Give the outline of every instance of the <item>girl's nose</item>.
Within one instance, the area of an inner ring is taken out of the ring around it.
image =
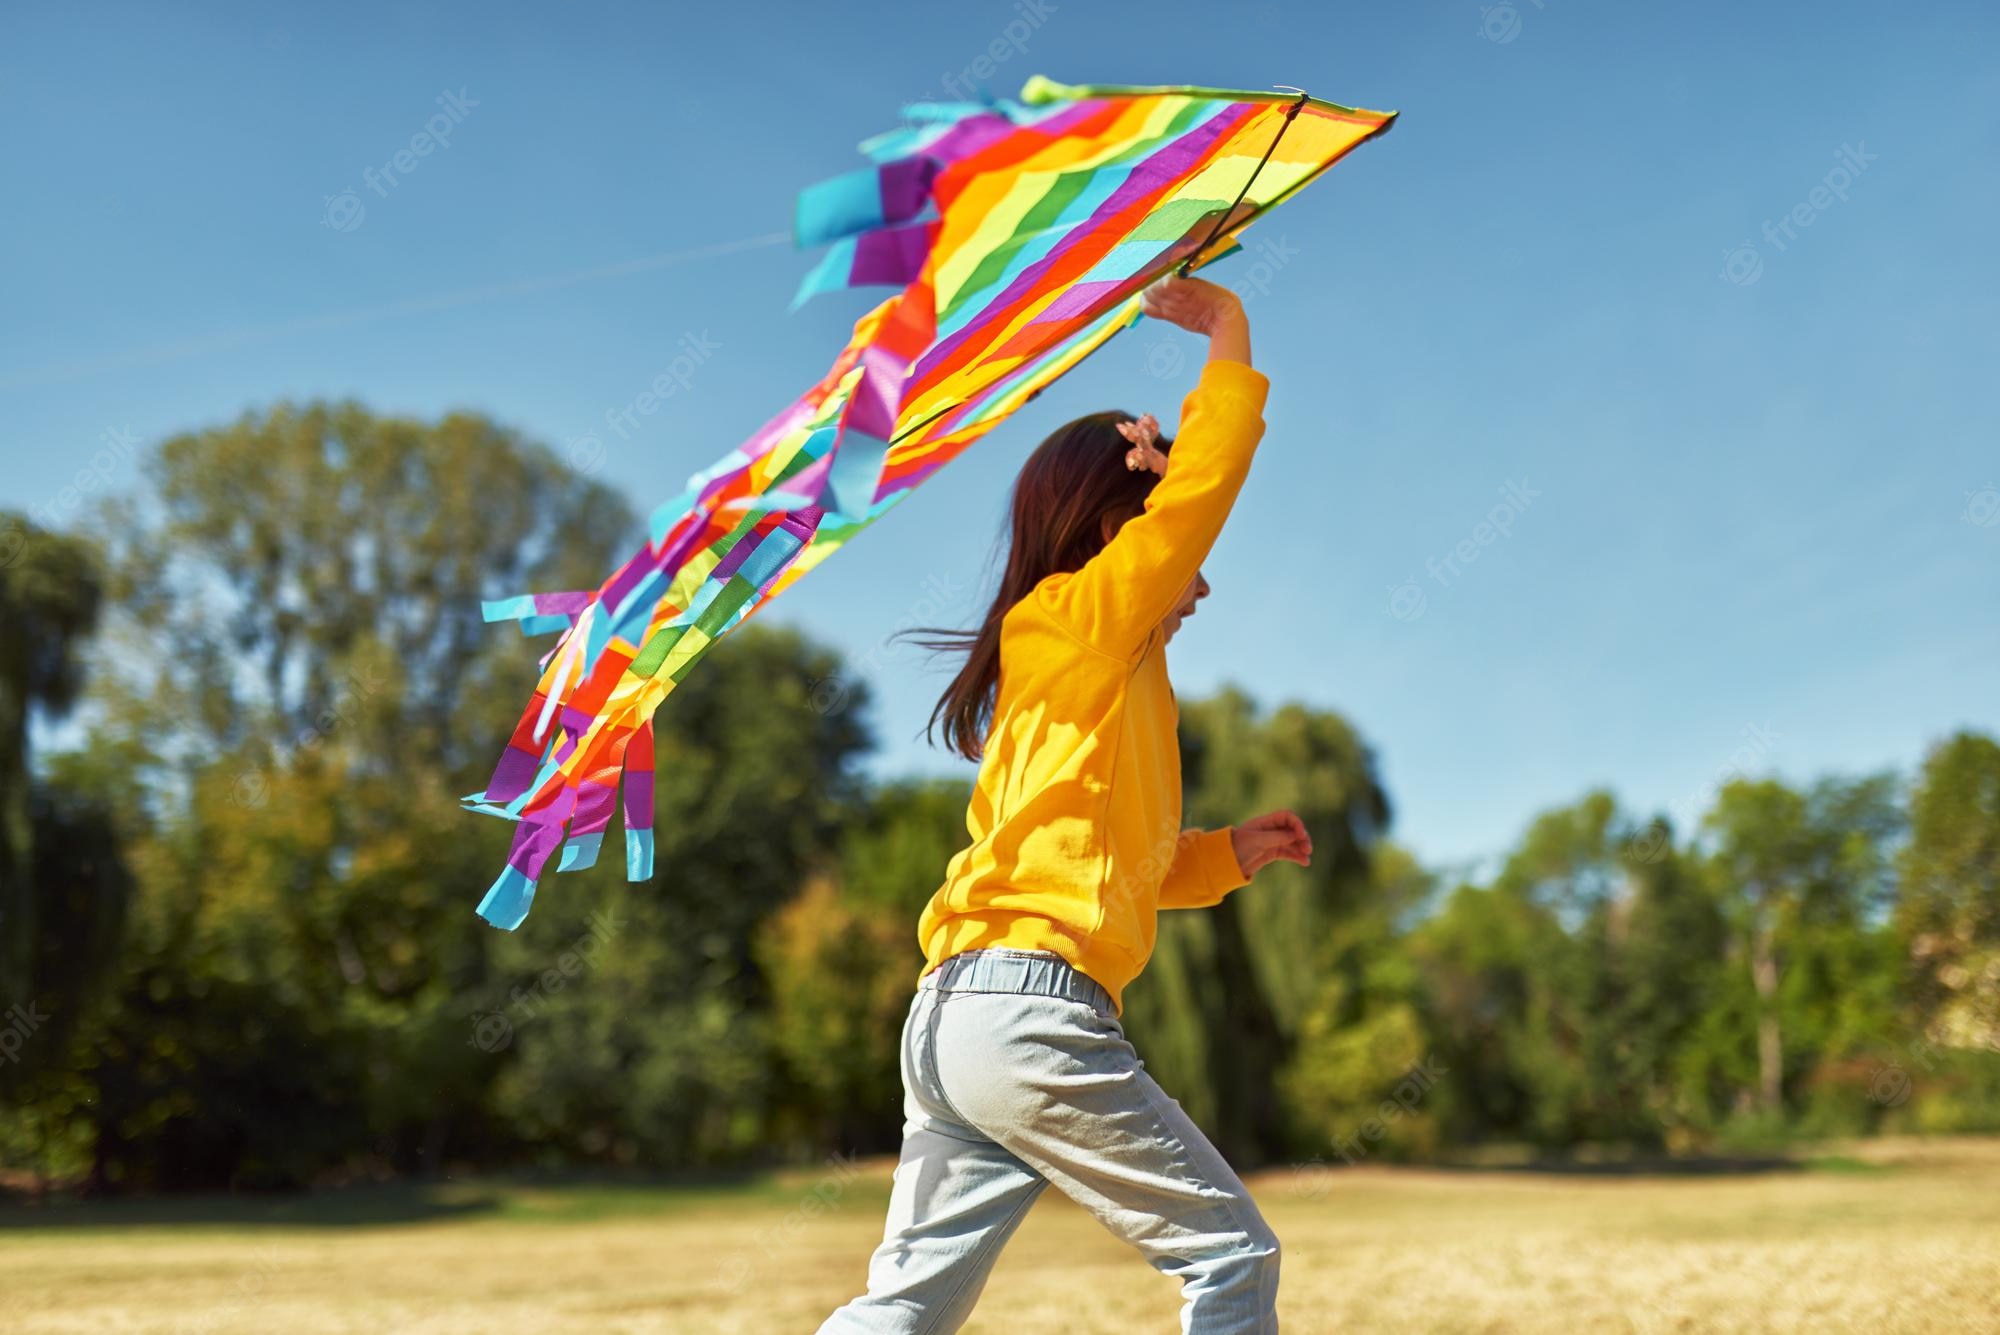
[[[1197,601],[1206,597],[1211,593],[1211,587],[1204,574],[1198,570],[1195,585],[1195,597]]]

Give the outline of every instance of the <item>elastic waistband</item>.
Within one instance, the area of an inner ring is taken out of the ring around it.
[[[920,987],[946,992],[994,992],[1049,996],[1083,1002],[1110,1018],[1116,1014],[1110,995],[1104,988],[1055,954],[999,948],[986,948],[965,952],[948,958],[920,980]]]

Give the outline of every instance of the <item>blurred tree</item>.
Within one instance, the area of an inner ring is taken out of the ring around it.
[[[1422,985],[1409,948],[1408,934],[1430,900],[1436,883],[1408,851],[1385,841],[1374,848],[1366,891],[1356,894],[1323,939],[1318,988],[1306,1012],[1292,1059],[1278,1077],[1294,1151],[1316,1160],[1354,1161],[1377,1153],[1404,1158],[1428,1153],[1438,1148],[1441,1104],[1450,1094],[1437,1088],[1443,1063],[1427,1024]],[[1378,1117],[1385,1102],[1394,1100],[1397,1111],[1391,1119]]]
[[[2000,1051],[2000,742],[1983,735],[1962,731],[1934,747],[1927,756],[1910,801],[1911,836],[1899,859],[1900,885],[1894,915],[1908,952],[1913,1002],[1927,1029],[1927,1041],[1945,1047]]]
[[[34,1033],[0,1064],[0,1085],[24,1080],[62,1054],[66,1036],[93,996],[113,953],[130,883],[104,805],[82,789],[36,773],[31,756],[31,727],[66,716],[78,702],[86,682],[86,645],[99,620],[105,581],[100,552],[90,540],[45,531],[18,514],[0,514],[0,1013],[34,1016]]]
[[[1295,809],[1314,837],[1314,866],[1275,865],[1260,874],[1255,888],[1203,911],[1162,913],[1154,957],[1127,995],[1127,1025],[1147,1060],[1234,1162],[1257,1164],[1285,1152],[1290,1136],[1277,1082],[1320,995],[1327,940],[1340,918],[1368,896],[1369,856],[1390,821],[1387,797],[1375,776],[1372,753],[1340,716],[1289,704],[1265,717],[1237,690],[1182,706],[1184,825],[1215,828],[1276,808]]]
[[[947,862],[969,841],[964,814],[971,786],[960,780],[909,780],[875,788],[845,823],[840,843],[838,877],[811,879],[803,893],[766,924],[758,940],[758,960],[772,989],[772,1030],[789,1079],[803,1090],[788,1119],[801,1125],[790,1139],[846,1151],[895,1149],[902,1120],[898,1039],[924,960],[914,931],[918,915],[942,879]]]
[[[873,950],[888,949],[888,938],[866,923],[855,946],[808,940],[800,922],[853,921],[820,894],[768,933],[771,916],[837,864],[840,835],[864,810],[855,762],[868,746],[866,691],[850,690],[835,710],[815,706],[812,685],[837,672],[838,660],[792,631],[749,628],[732,635],[702,672],[691,675],[657,716],[657,876],[652,884],[628,886],[610,866],[552,879],[521,932],[495,937],[499,978],[516,980],[492,993],[488,1006],[506,1019],[514,1035],[496,1106],[523,1139],[559,1156],[668,1166],[749,1158],[763,1150],[784,1118],[785,1090],[771,1028],[771,1010],[816,989],[819,998],[858,980],[860,1015],[870,1015]],[[812,1068],[835,1116],[855,1112],[852,1057],[841,1053],[834,1068]],[[830,968],[832,979],[772,976],[776,968]],[[565,977],[559,962],[572,953],[582,958],[575,975]]]
[[[459,814],[456,795],[481,786],[533,672],[528,653],[481,623],[480,599],[595,580],[635,524],[615,496],[509,432],[467,414],[428,424],[315,402],[168,439],[147,466],[156,500],[118,504],[107,518],[117,612],[94,690],[101,709],[82,768],[114,787],[141,883],[114,1006],[73,1059],[90,1088],[95,1178],[102,1186],[292,1181],[364,1147],[395,1167],[435,1166],[457,1136],[480,1135],[485,1085],[467,1047],[464,996],[487,975],[487,943],[467,908],[502,856],[507,829]]]
[[[1784,1115],[1786,1058],[1781,990],[1789,945],[1813,928],[1853,929],[1865,915],[1888,902],[1889,844],[1900,826],[1893,778],[1881,776],[1855,781],[1823,780],[1805,794],[1774,780],[1736,780],[1721,788],[1703,824],[1714,840],[1709,866],[1731,915],[1757,997],[1758,1107],[1771,1119]]]

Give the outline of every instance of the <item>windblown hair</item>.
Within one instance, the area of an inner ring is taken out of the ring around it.
[[[973,761],[980,758],[993,717],[1000,678],[1000,633],[1004,616],[1050,574],[1075,572],[1106,546],[1107,535],[1140,513],[1159,476],[1148,470],[1128,470],[1124,458],[1131,444],[1117,431],[1117,424],[1137,420],[1129,413],[1109,411],[1078,418],[1055,431],[1029,456],[1013,488],[1007,559],[997,592],[979,627],[967,630],[919,629],[916,641],[932,651],[965,654],[965,662],[933,709],[926,736],[934,739],[940,730],[947,748]],[[1156,448],[1168,452],[1173,441],[1161,436]]]

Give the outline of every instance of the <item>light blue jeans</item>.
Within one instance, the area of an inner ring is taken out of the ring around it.
[[[821,1335],[937,1335],[958,1330],[973,1309],[999,1252],[1041,1192],[1052,1182],[1183,1287],[1182,1331],[1194,1335],[1274,1332],[1280,1245],[1238,1177],[1191,1119],[1146,1073],[1103,988],[1052,954],[982,949],[953,957],[923,979],[904,1025],[901,1056],[906,1122],[883,1241],[870,1259],[867,1293],[838,1310],[820,1327]]]

